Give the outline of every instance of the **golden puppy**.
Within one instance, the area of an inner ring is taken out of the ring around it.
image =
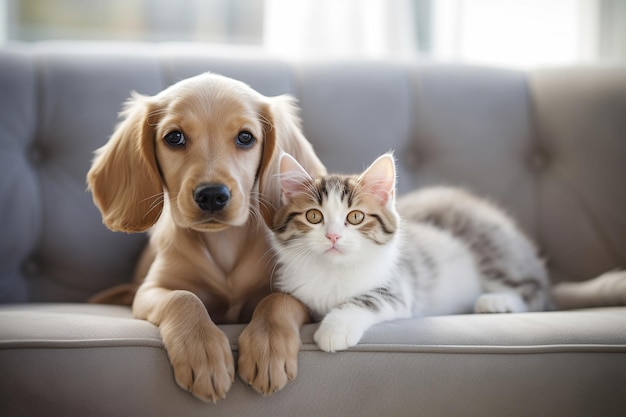
[[[125,118],[105,146],[98,150],[88,175],[88,183],[105,224],[114,231],[137,232],[152,228],[149,246],[139,268],[142,281],[134,297],[133,312],[137,318],[148,320],[159,327],[178,384],[204,401],[214,401],[225,396],[234,380],[234,363],[229,341],[216,324],[252,321],[239,339],[239,375],[259,392],[268,394],[280,389],[296,375],[300,325],[307,319],[307,311],[300,302],[285,294],[270,294],[270,278],[273,267],[266,227],[279,203],[280,191],[277,181],[277,155],[283,150],[295,156],[310,173],[321,174],[326,171],[301,132],[293,103],[289,96],[265,97],[241,82],[213,74],[204,74],[180,82],[151,97],[134,95],[123,113]]]

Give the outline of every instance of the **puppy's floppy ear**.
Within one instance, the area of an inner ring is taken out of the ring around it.
[[[271,227],[273,217],[280,206],[281,198],[281,191],[279,179],[279,157],[283,150],[292,155],[306,171],[314,177],[326,174],[326,169],[316,155],[312,146],[303,135],[301,128],[294,97],[286,95],[268,98],[268,102],[261,111],[261,116],[264,120],[264,144],[263,155],[259,171],[260,210],[267,227]]]
[[[155,155],[154,130],[150,118],[151,106],[148,97],[134,94],[127,103],[123,114],[126,118],[118,126],[107,144],[96,151],[96,155],[87,176],[88,187],[93,194],[94,202],[101,212],[104,224],[113,231],[136,232],[143,231],[151,227],[160,216],[163,206],[162,187]]]

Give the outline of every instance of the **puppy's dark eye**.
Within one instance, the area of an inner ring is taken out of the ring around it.
[[[184,146],[186,143],[185,138],[182,132],[178,131],[172,131],[166,135],[164,139],[169,146],[177,147]]]
[[[255,143],[256,139],[254,137],[250,132],[246,131],[241,131],[238,135],[236,141],[237,146],[239,147],[246,148],[251,146]]]

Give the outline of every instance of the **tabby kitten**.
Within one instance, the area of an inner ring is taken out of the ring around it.
[[[308,306],[316,319],[323,319],[313,339],[325,351],[343,350],[358,343],[366,329],[376,323],[399,318],[472,312],[483,313],[521,312],[544,310],[550,306],[547,272],[534,246],[503,211],[463,190],[451,188],[429,188],[395,199],[395,164],[391,154],[382,155],[359,176],[331,175],[313,179],[290,155],[283,154],[280,161],[280,179],[283,205],[273,219],[273,242],[279,264],[275,284],[279,290],[293,295]]]

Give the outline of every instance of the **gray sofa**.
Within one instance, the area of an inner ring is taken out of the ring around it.
[[[304,132],[331,171],[358,171],[386,150],[395,149],[399,164],[399,191],[441,183],[465,186],[502,204],[538,243],[549,264],[554,281],[583,280],[610,269],[626,267],[626,67],[561,68],[528,72],[415,62],[288,62],[249,49],[163,44],[115,44],[43,43],[8,45],[0,49],[0,415],[5,416],[446,416],[623,416],[626,409],[626,307],[504,315],[465,315],[410,319],[377,325],[367,332],[359,345],[345,352],[330,354],[319,351],[311,339],[316,325],[305,325],[298,378],[275,396],[261,397],[238,379],[225,400],[214,405],[201,402],[177,386],[156,326],[133,319],[129,308],[86,304],[88,297],[105,288],[130,280],[134,263],[146,241],[146,236],[112,233],[105,228],[84,183],[94,149],[104,144],[117,122],[117,114],[131,90],[151,95],[180,79],[209,70],[245,81],[267,96],[290,92],[299,99]],[[236,340],[244,325],[223,326],[237,354]]]

